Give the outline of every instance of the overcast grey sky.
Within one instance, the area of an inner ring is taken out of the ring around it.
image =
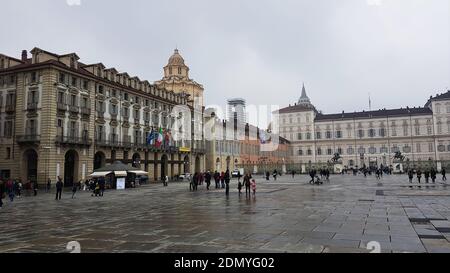
[[[108,0],[81,0],[81,6],[69,6],[66,0],[1,0],[0,8],[2,19],[0,53],[19,57],[21,48],[30,50],[35,46],[57,53],[77,52],[84,63],[102,62],[106,65],[153,82],[162,77],[162,68],[177,45],[191,70],[191,77],[204,85],[206,104],[223,104],[228,97],[243,97],[251,104],[278,104],[283,107],[298,100],[301,92],[301,83],[305,82],[308,94],[317,108],[327,113],[368,109],[368,92],[372,97],[373,109],[408,106],[423,106],[429,96],[450,88],[450,0],[230,0],[224,1],[202,0],[166,0],[162,1],[134,0],[124,1]]]

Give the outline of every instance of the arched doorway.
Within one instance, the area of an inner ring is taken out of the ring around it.
[[[195,161],[195,172],[200,173],[201,171],[200,161],[200,157],[198,156],[196,156]]]
[[[164,179],[166,175],[167,177],[168,171],[167,173],[168,165],[168,159],[167,155],[162,155],[161,160],[161,180],[163,177]]]
[[[105,166],[106,158],[105,154],[102,152],[97,152],[94,157],[94,170],[101,168]]]
[[[226,169],[229,170],[230,170],[231,159],[229,155],[226,159]]]
[[[64,185],[67,187],[72,186],[74,182],[78,182],[78,163],[79,159],[78,154],[75,150],[70,150],[65,154],[64,171]]]
[[[185,156],[184,161],[184,171],[185,175],[186,173],[190,173],[190,165],[189,156]]]
[[[37,174],[38,156],[37,152],[33,149],[29,149],[24,153],[23,158],[24,168],[26,171],[26,179],[32,181],[37,181]]]
[[[139,153],[135,153],[134,155],[133,153],[132,160],[132,167],[139,168],[140,168],[141,161],[140,160],[140,155]]]
[[[216,169],[215,167],[216,171],[220,172],[221,170],[221,165],[220,158],[217,158],[216,161]]]

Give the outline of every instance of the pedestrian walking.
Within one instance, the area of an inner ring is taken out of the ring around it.
[[[248,174],[245,174],[244,179],[244,184],[246,192],[246,197],[247,195],[250,196],[250,191],[251,183],[250,178]]]
[[[56,185],[56,196],[55,200],[61,200],[62,191],[63,187],[63,183],[61,178],[58,175],[58,179]]]
[[[220,174],[216,171],[215,170],[214,176],[215,184],[215,188],[218,189],[220,185],[219,186],[220,180]]]
[[[14,201],[15,193],[13,190],[8,190],[8,196],[11,202],[13,202]]]
[[[292,177],[294,180],[295,176],[295,172],[296,174],[295,170],[292,170]]]
[[[226,191],[226,195],[229,195],[229,189],[230,177],[230,173],[228,169],[225,174],[224,181],[225,179]]]
[[[435,183],[435,181],[437,177],[437,173],[435,169],[433,167],[430,172],[431,180],[432,178],[432,183]]]
[[[211,175],[209,171],[205,174],[205,178],[207,189],[208,190],[210,189],[211,179]]]
[[[222,189],[225,188],[225,173],[223,172],[222,171],[220,179],[221,181],[221,187]]]
[[[37,196],[38,190],[38,185],[37,181],[33,181],[32,185],[33,183],[34,196]]]
[[[256,183],[255,179],[252,179],[251,184],[251,188],[253,192],[253,196],[256,196]]]
[[[197,191],[198,189],[199,178],[199,174],[196,172],[195,174],[194,172],[193,181],[193,191]]]
[[[21,196],[22,191],[23,187],[23,185],[20,179],[18,180],[16,180],[16,191],[15,191],[18,198],[22,197]]]
[[[417,171],[417,177],[419,185],[421,182],[422,173],[420,169]]]
[[[266,180],[269,181],[270,179],[270,174],[268,170],[266,173]]]
[[[48,178],[46,186],[46,191],[47,193],[50,192],[51,188],[51,180],[52,179]]]
[[[278,174],[277,170],[274,170],[273,175],[275,182],[277,180],[277,176]]]
[[[429,183],[430,173],[427,169],[425,172],[424,170],[424,174],[425,182],[428,184]]]
[[[446,178],[446,172],[445,168],[442,168],[441,172],[442,176],[442,180],[444,181],[448,180]]]
[[[101,179],[99,179],[99,194],[102,198],[103,197],[105,189],[106,182],[104,177],[101,177]]]
[[[2,208],[3,204],[3,198],[5,198],[5,184],[3,180],[1,178],[0,181],[0,208]]]
[[[409,182],[412,183],[413,181],[413,171],[411,170],[409,170],[408,173]]]
[[[78,188],[78,184],[76,183],[74,183],[72,187],[72,199],[74,199],[76,193]]]
[[[242,186],[243,186],[241,182],[239,180],[238,182],[238,190],[239,196],[241,196]]]
[[[311,170],[310,170],[309,174],[311,178],[312,179],[308,182],[311,184],[314,184],[315,181],[314,180],[316,175],[316,171],[313,169]]]
[[[7,183],[6,184],[6,191],[11,202],[15,201],[14,200],[15,194],[14,186],[14,183],[12,179],[8,179]]]

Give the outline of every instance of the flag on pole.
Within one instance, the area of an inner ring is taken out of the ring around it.
[[[160,127],[159,132],[157,135],[155,146],[158,147],[160,147],[163,141],[163,129],[161,128]]]
[[[155,138],[155,132],[152,128],[152,130],[147,137],[146,143],[148,144],[146,145],[151,145],[153,142]]]

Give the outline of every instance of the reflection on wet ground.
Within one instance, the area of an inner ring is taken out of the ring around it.
[[[369,252],[366,248],[367,242],[374,241],[380,242],[382,252],[450,252],[450,193],[444,183],[438,182],[434,184],[410,184],[406,176],[384,176],[380,181],[370,176],[331,176],[331,182],[320,186],[309,185],[307,176],[283,176],[275,182],[257,178],[257,196],[246,197],[245,190],[239,197],[236,180],[232,184],[228,198],[223,189],[207,191],[202,185],[197,192],[190,192],[187,183],[172,183],[165,188],[158,184],[125,191],[108,191],[103,198],[92,197],[86,192],[79,192],[73,201],[68,190],[61,201],[55,201],[53,194],[39,193],[37,197],[24,197],[11,202],[4,200],[5,204],[0,211],[0,252],[66,252],[66,244],[70,241],[79,241],[82,252]]]

